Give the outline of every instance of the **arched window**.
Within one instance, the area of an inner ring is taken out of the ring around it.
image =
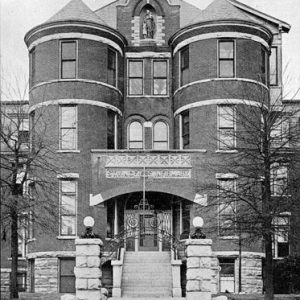
[[[131,149],[143,149],[143,127],[141,123],[137,121],[133,121],[129,126],[128,135],[128,148]]]
[[[169,147],[169,141],[168,126],[165,122],[161,121],[159,121],[154,124],[153,139],[153,149],[156,150],[167,150]]]

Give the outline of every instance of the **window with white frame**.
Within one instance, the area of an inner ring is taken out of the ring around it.
[[[287,166],[279,164],[280,163],[276,163],[271,166],[271,172],[270,176],[271,180],[271,192],[272,196],[282,196],[287,195],[288,177],[288,173]]]
[[[115,149],[116,145],[115,146],[116,140],[116,114],[115,112],[111,110],[107,110],[107,149]]]
[[[169,147],[169,138],[168,125],[163,121],[157,121],[156,123],[155,121],[153,132],[153,149],[156,150],[167,150]]]
[[[268,56],[267,52],[264,47],[261,47],[261,79],[262,83],[267,84],[268,62]]]
[[[75,258],[69,258],[65,257],[67,258],[60,258],[59,261],[59,292],[62,293],[75,293],[75,276],[74,272],[75,262]]]
[[[76,214],[77,192],[77,181],[73,179],[64,179],[59,181],[60,185],[60,235],[65,236],[72,236],[76,235]]]
[[[153,63],[153,95],[167,95],[167,61],[165,60],[154,60]]]
[[[234,293],[235,291],[235,258],[219,258],[219,265],[221,269],[219,275],[219,292],[229,292]]]
[[[110,48],[108,48],[107,60],[107,64],[108,80],[107,78],[108,84],[115,86],[117,85],[117,77],[116,79],[117,73],[117,55],[116,51]]]
[[[270,85],[277,86],[278,84],[278,48],[276,47],[271,47],[271,53],[269,62],[270,64]]]
[[[235,236],[236,232],[236,196],[235,198],[236,192],[236,179],[232,178],[219,178],[218,181],[218,188],[219,210],[219,236]]]
[[[77,42],[75,41],[61,41],[61,79],[72,79],[76,78],[76,74],[77,54]]]
[[[273,219],[274,232],[273,247],[273,254],[275,258],[279,258],[288,256],[289,254],[289,220],[290,216],[288,215],[283,214]]]
[[[128,69],[129,67],[128,76],[129,80],[128,85],[128,94],[131,95],[143,95],[144,88],[143,87],[143,76],[144,78],[143,71],[143,60],[130,60],[128,63]]]
[[[60,106],[60,149],[63,150],[76,150],[77,148],[77,106],[70,105],[66,105],[64,106]]]
[[[218,77],[223,78],[230,78],[235,77],[235,46],[234,41],[230,40],[220,40],[218,46],[218,73]]]
[[[144,147],[144,141],[143,124],[138,121],[134,121],[130,123],[128,129],[128,148],[131,149],[143,149]]]
[[[236,137],[235,136],[235,106],[233,105],[219,105],[218,108],[218,145],[219,150],[232,150],[235,146]]]
[[[282,117],[276,116],[273,117],[276,118],[276,119],[271,129],[270,138],[272,148],[273,147],[287,147],[289,146],[290,132],[290,127],[289,122],[286,116],[283,115]]]
[[[180,51],[180,86],[182,86],[188,83],[189,75],[189,47],[187,46]]]
[[[189,110],[185,110],[181,115],[182,124],[181,125],[182,130],[181,134],[182,146],[183,149],[189,149],[190,145],[190,123]]]

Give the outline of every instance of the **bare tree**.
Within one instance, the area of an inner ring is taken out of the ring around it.
[[[219,120],[218,134],[214,136],[213,141],[223,153],[213,154],[215,160],[211,160],[204,165],[212,173],[217,173],[219,177],[217,190],[215,184],[207,184],[198,188],[208,190],[211,197],[208,210],[213,206],[218,207],[214,210],[218,215],[218,224],[214,221],[207,226],[214,230],[218,227],[219,235],[230,235],[238,236],[239,243],[246,243],[250,244],[262,240],[265,257],[263,269],[263,275],[266,300],[274,299],[273,256],[272,244],[275,236],[279,236],[288,235],[291,243],[296,240],[296,235],[291,235],[299,230],[297,222],[293,222],[300,207],[299,200],[300,172],[300,136],[299,127],[300,107],[291,101],[271,101],[268,94],[262,89],[255,94],[256,102],[244,100],[237,103],[229,99],[223,104],[218,106]],[[255,93],[245,89],[245,100]],[[283,231],[283,227],[292,228],[292,230]]]

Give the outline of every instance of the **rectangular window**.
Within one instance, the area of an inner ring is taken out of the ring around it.
[[[188,83],[189,73],[189,47],[185,47],[185,48],[181,50],[180,55],[180,86],[182,86]]]
[[[19,272],[18,270],[17,275],[17,286],[18,292],[25,292],[26,290],[27,284],[26,286],[27,280],[27,276],[26,272]]]
[[[167,61],[159,60],[155,61],[153,61],[153,95],[166,95],[167,93]]]
[[[270,63],[270,85],[274,85],[274,86],[278,85],[278,49],[277,47],[273,47],[271,48]]]
[[[236,189],[236,180],[231,178],[229,179],[218,179],[218,188],[219,210],[219,232],[220,236],[235,236],[236,232],[236,199],[235,195]]]
[[[182,145],[183,149],[189,149],[190,143],[190,125],[189,114],[189,110],[188,110],[182,113]]]
[[[288,184],[288,177],[287,166],[285,166],[281,165],[277,163],[272,165],[271,170],[271,192],[272,196],[283,196],[288,194],[287,190]]]
[[[60,183],[60,235],[72,236],[76,234],[76,213],[77,191],[77,181],[73,180],[61,180]]]
[[[20,145],[20,150],[22,150],[24,151],[29,149],[30,136],[29,135],[29,119],[22,119],[20,122],[19,126],[18,137],[18,141]]]
[[[110,48],[108,48],[107,66],[108,78],[108,84],[115,86],[116,86],[117,79],[116,81],[117,70],[117,56],[116,51],[115,51]]]
[[[290,128],[289,121],[285,115],[280,116],[276,113],[274,116],[274,122],[271,128],[270,136],[271,146],[274,147],[287,147],[289,146],[290,134]]]
[[[288,235],[289,229],[289,216],[285,215],[286,216],[282,215],[283,216],[275,217],[273,220],[274,232],[273,253],[273,254],[275,258],[285,257],[289,256],[289,239]]]
[[[74,272],[75,262],[75,258],[60,258],[60,273],[59,292],[62,293],[74,293],[76,292],[75,287],[75,276]]]
[[[219,150],[232,150],[235,146],[235,139],[236,141],[235,134],[235,107],[232,105],[219,105],[218,108],[218,135]]]
[[[225,41],[219,41],[218,61],[219,65],[218,67],[219,71],[218,77],[223,78],[230,78],[235,77],[235,56],[234,45],[234,41],[227,41],[223,40]]]
[[[77,107],[75,106],[60,106],[60,149],[63,150],[76,150],[77,148]]]
[[[221,269],[219,275],[220,273],[220,285],[219,292],[225,292],[227,291],[233,293],[235,292],[235,259],[233,258],[219,258],[219,265]]]
[[[107,112],[107,149],[115,149],[115,112],[112,111],[108,109]]]
[[[141,60],[137,60],[135,61],[129,61],[128,67],[129,69],[129,73],[128,71],[129,77],[129,83],[128,90],[129,95],[143,95],[143,61]]]
[[[61,78],[64,79],[71,79],[76,78],[76,67],[77,49],[77,45],[76,41],[65,41],[61,42]]]
[[[262,46],[261,51],[261,74],[262,78],[261,79],[262,83],[267,84],[267,76],[268,66],[267,61],[268,63],[267,53],[266,51]]]
[[[31,50],[30,55],[30,86],[31,88],[34,84],[35,82],[35,78],[36,62],[36,49],[35,47]]]

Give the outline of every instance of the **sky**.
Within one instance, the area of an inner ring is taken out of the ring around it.
[[[44,22],[66,5],[71,0],[0,0],[0,16],[1,36],[0,51],[1,79],[1,91],[6,91],[2,96],[2,100],[9,98],[24,98],[28,97],[27,93],[23,93],[27,86],[28,76],[28,54],[26,46],[24,42],[24,36],[31,28]],[[258,10],[291,24],[291,29],[289,33],[283,35],[283,57],[284,79],[284,98],[289,99],[300,99],[300,92],[296,93],[300,87],[300,0],[238,0],[241,2]],[[90,8],[94,10],[113,1],[111,0],[83,0]],[[184,0],[187,2],[201,9],[205,9],[213,0]]]

